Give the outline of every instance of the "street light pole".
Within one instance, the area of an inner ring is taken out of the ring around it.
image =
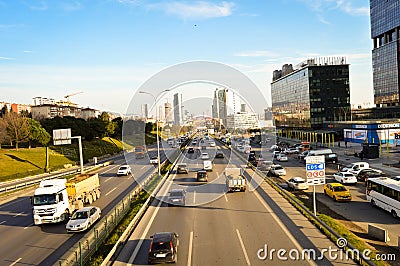
[[[170,91],[167,89],[162,91],[156,96],[155,96],[151,93],[144,91],[139,91],[139,93],[146,94],[147,94],[153,97],[154,101],[154,105],[156,110],[156,131],[157,149],[158,163],[158,175],[161,176],[160,161],[160,148],[159,137],[158,120],[157,102],[157,99],[162,93]]]

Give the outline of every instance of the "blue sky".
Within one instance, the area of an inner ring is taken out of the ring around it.
[[[70,98],[79,104],[105,110],[124,113],[135,91],[144,82],[154,74],[172,65],[195,60],[206,60],[223,63],[236,68],[248,76],[259,87],[270,104],[270,85],[273,70],[278,69],[285,63],[297,64],[309,58],[335,56],[346,56],[350,68],[351,104],[373,104],[370,26],[368,0],[303,0],[179,1],[111,0],[76,0],[71,1],[43,0],[0,0],[0,101],[31,103],[34,96],[62,99],[64,95],[80,91],[85,92]]]

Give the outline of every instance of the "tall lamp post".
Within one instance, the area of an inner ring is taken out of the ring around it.
[[[154,105],[156,110],[156,135],[157,144],[158,168],[158,175],[161,176],[160,161],[160,151],[159,138],[158,121],[157,103],[157,100],[160,95],[164,93],[169,91],[169,89],[167,89],[162,91],[156,96],[155,97],[152,93],[144,91],[139,91],[139,93],[146,94],[147,94],[153,97],[154,101]]]

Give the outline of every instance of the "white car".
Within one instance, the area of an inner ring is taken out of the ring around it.
[[[336,181],[341,183],[344,184],[355,184],[357,183],[357,179],[355,175],[353,173],[349,172],[338,172],[333,175],[333,176]]]
[[[282,176],[286,175],[286,170],[280,165],[272,165],[270,171],[271,174],[275,176]]]
[[[99,207],[93,206],[90,206],[80,209],[74,213],[69,221],[66,225],[66,228],[67,232],[76,232],[85,231],[91,227],[96,221],[100,219],[101,215],[101,211]]]
[[[278,161],[288,161],[288,158],[286,154],[284,153],[279,153],[276,158]]]
[[[158,157],[151,157],[150,159],[150,163],[153,164],[158,164]]]
[[[117,172],[117,176],[123,175],[127,175],[126,176],[132,173],[131,168],[129,165],[121,165],[118,170]]]
[[[289,188],[295,190],[307,190],[309,187],[305,179],[301,177],[293,177],[287,181],[288,185]]]
[[[216,146],[215,142],[210,142],[209,144],[211,147],[215,147]]]
[[[209,160],[210,159],[208,153],[202,153],[200,157],[202,160]]]

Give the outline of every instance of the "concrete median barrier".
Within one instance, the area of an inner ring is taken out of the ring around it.
[[[377,239],[386,243],[386,242],[390,241],[387,230],[384,229],[380,227],[376,226],[372,224],[368,224],[368,235],[373,237]]]

